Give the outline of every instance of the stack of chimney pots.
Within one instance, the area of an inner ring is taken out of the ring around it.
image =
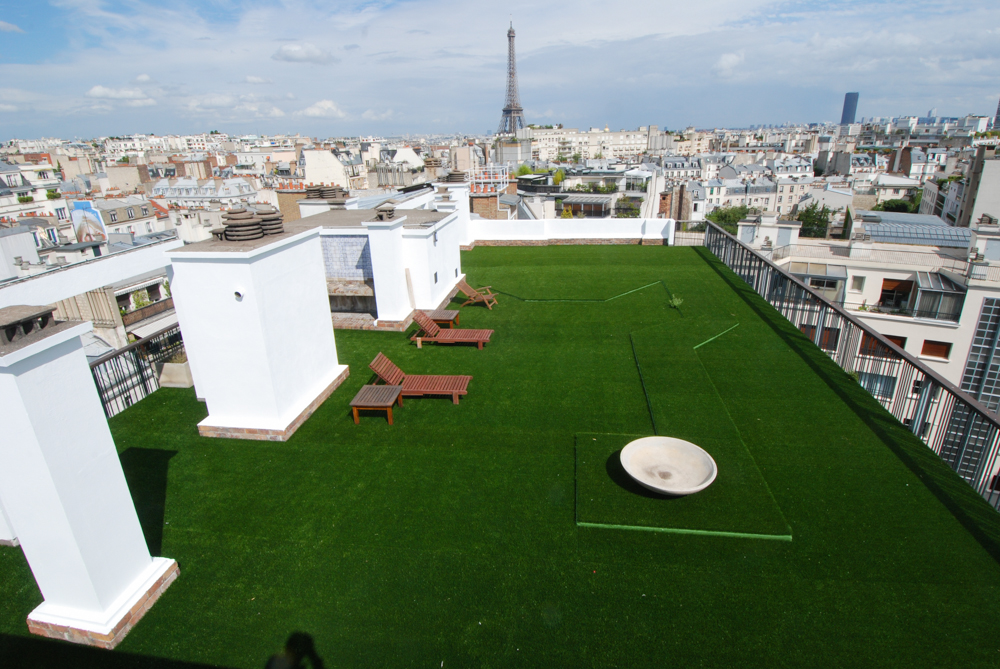
[[[349,197],[349,191],[339,186],[336,185],[332,186],[310,186],[306,188],[307,199],[345,200]]]
[[[223,222],[225,226],[224,236],[227,241],[247,241],[259,239],[264,236],[261,219],[245,208],[240,207],[226,212],[223,216]]]
[[[280,211],[269,205],[264,205],[256,207],[256,212],[261,221],[261,225],[264,235],[277,235],[284,233],[283,224],[283,216]]]

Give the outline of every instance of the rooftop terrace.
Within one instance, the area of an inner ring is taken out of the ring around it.
[[[704,248],[574,246],[538,248],[480,248],[462,255],[471,283],[500,291],[496,309],[463,308],[461,326],[497,330],[487,348],[428,346],[419,351],[400,333],[337,331],[339,361],[351,365],[351,377],[285,444],[199,438],[195,425],[207,413],[191,391],[162,389],[110,421],[151,552],[178,560],[182,575],[114,652],[234,667],[260,667],[294,629],[311,633],[327,666],[646,666],[668,662],[677,666],[997,666],[1000,581],[1000,515],[830,359]],[[689,498],[655,499],[631,484],[617,464],[616,453],[629,440],[654,433],[687,439],[707,448],[720,466],[714,485]],[[407,399],[391,426],[374,414],[354,425],[348,402],[369,377],[367,365],[380,350],[407,372],[473,374],[468,394],[457,407],[448,399]],[[108,659],[102,652],[26,637],[25,617],[42,599],[19,549],[0,547],[0,654],[33,661],[67,652],[76,666]],[[678,310],[666,304],[673,295],[684,299]]]

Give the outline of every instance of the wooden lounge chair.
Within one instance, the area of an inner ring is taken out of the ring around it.
[[[405,397],[443,395],[451,396],[454,404],[459,404],[459,396],[467,394],[468,383],[472,380],[472,376],[462,375],[407,375],[380,352],[369,366],[382,381],[389,385],[397,385],[402,386],[401,395]]]
[[[458,284],[458,290],[464,294],[468,299],[461,306],[477,303],[482,303],[486,305],[488,309],[492,310],[492,306],[498,302],[496,296],[492,291],[490,286],[485,286],[477,290],[471,287],[463,277]]]
[[[464,343],[476,343],[479,349],[483,348],[484,344],[488,343],[494,331],[487,329],[462,329],[458,328],[442,329],[426,314],[422,311],[417,310],[414,314],[414,320],[420,328],[410,339],[416,342],[418,348],[422,348],[422,341],[434,342],[441,344]]]

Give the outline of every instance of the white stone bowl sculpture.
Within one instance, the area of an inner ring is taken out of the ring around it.
[[[620,454],[621,463],[626,472],[639,484],[657,493],[674,496],[690,495],[705,489],[715,480],[718,472],[716,462],[706,451],[694,444],[680,439],[665,437],[646,437],[631,442],[624,447]]]

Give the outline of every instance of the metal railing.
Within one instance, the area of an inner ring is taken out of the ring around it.
[[[958,323],[961,315],[961,311],[953,313],[921,310],[902,307],[894,307],[877,304],[847,302],[842,305],[847,311],[856,312],[861,316],[872,314],[901,316],[905,317],[931,319]]]
[[[970,263],[966,276],[970,279],[991,282],[1000,282],[1000,266],[997,266],[984,263]]]
[[[704,246],[704,232],[687,232],[677,231],[674,236],[674,246]]]
[[[708,222],[704,245],[719,259],[850,374],[898,420],[920,438],[995,508],[1000,509],[1000,490],[997,477],[998,456],[1000,452],[1000,420],[974,398],[919,362],[876,331],[713,224]]]
[[[844,241],[844,245],[824,244],[810,245],[802,244],[782,246],[775,249],[772,256],[774,262],[788,258],[812,258],[832,260],[845,259],[873,262],[884,264],[897,264],[949,270],[964,274],[969,263],[964,259],[940,253],[884,250],[876,249],[850,248]]]
[[[106,416],[110,418],[136,403],[158,389],[159,385],[156,365],[169,359],[184,350],[183,341],[179,327],[173,325],[125,347],[107,354],[90,363],[91,369]]]
[[[122,315],[122,319],[123,325],[128,326],[141,321],[145,319],[173,308],[173,300],[171,296],[165,299],[127,313]]]

